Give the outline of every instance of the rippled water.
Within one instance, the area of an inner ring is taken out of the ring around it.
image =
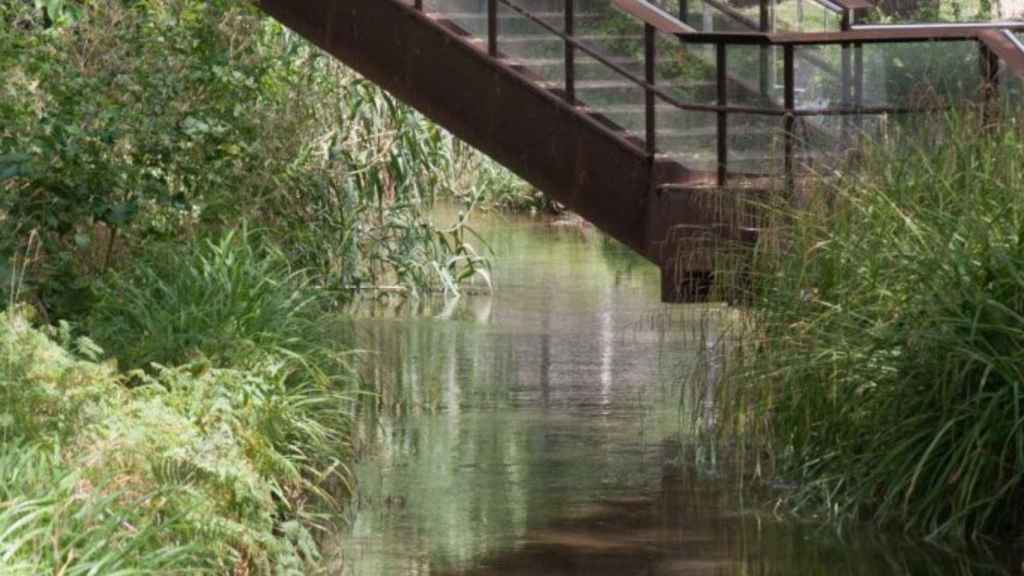
[[[715,454],[701,449],[686,435],[682,419],[689,396],[681,392],[681,377],[713,336],[700,307],[659,305],[657,270],[584,225],[558,225],[541,220],[492,218],[477,225],[494,251],[495,295],[465,296],[455,307],[430,302],[410,310],[371,309],[356,323],[357,345],[376,354],[365,376],[382,391],[379,406],[396,406],[366,417],[359,432],[358,495],[349,512],[350,530],[332,542],[335,573],[350,576],[457,575],[768,575],[995,574],[980,561],[903,544],[893,538],[864,533],[839,536],[817,526],[780,521],[746,500]]]

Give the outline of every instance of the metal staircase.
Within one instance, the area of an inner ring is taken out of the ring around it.
[[[1020,105],[1024,52],[1019,36],[1024,24],[1010,22],[963,25],[865,26],[856,24],[866,0],[332,0],[258,0],[265,11],[661,267],[665,301],[702,299],[717,257],[725,246],[756,240],[757,216],[739,207],[769,187],[793,186],[802,175],[845,166],[845,153],[898,115],[973,100],[989,108]]]

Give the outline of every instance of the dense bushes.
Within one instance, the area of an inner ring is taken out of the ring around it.
[[[439,286],[442,273],[454,278],[482,263],[461,239],[461,225],[446,230],[432,226],[424,213],[436,196],[458,187],[473,187],[475,172],[462,173],[461,168],[487,163],[452,137],[261,14],[249,2],[178,0],[92,0],[74,3],[48,2],[53,28],[31,2],[0,3],[0,65],[5,77],[0,90],[0,282],[6,288],[15,268],[24,270],[25,291],[51,319],[84,316],[93,302],[94,280],[105,270],[127,265],[153,241],[188,239],[202,232],[236,227],[243,220],[274,231],[276,243],[293,264],[307,269],[313,281],[345,300],[354,286],[398,283],[414,290]]]
[[[731,372],[718,393],[720,417],[744,437],[754,439],[757,454],[770,456],[783,476],[800,484],[790,502],[844,517],[869,517],[930,535],[1020,534],[1024,494],[1024,192],[1024,141],[1017,123],[1008,118],[1000,128],[984,127],[970,116],[951,119],[929,135],[898,139],[868,151],[864,168],[832,189],[817,191],[807,205],[778,212],[773,233],[762,239],[750,310],[733,351]]]

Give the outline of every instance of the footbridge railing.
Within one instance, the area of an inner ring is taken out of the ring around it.
[[[752,5],[723,0],[409,0],[415,8],[443,16],[476,38],[492,57],[506,59],[572,104],[623,130],[627,138],[656,161],[677,161],[705,182],[724,185],[733,178],[782,177],[791,183],[802,170],[832,169],[855,144],[906,113],[938,109],[967,101],[991,110],[1002,104],[1020,104],[1024,96],[1024,22],[902,25],[859,25],[858,13],[871,5],[865,0],[759,0]]]

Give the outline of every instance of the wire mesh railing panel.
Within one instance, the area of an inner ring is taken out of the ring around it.
[[[1024,108],[1024,78],[1012,71],[1004,62],[1000,62],[997,84],[999,88],[999,94],[1001,105],[1007,110],[1019,110]]]
[[[566,45],[564,39],[543,25],[545,24],[556,30],[564,31],[565,21],[565,0],[515,0],[514,5],[529,14],[532,18],[504,3],[499,3],[497,7],[498,36],[496,42],[497,50],[501,56],[508,58],[532,72],[550,87],[564,89],[566,78],[565,59]]]
[[[853,46],[845,47],[838,45],[826,45],[822,46],[794,46],[794,76],[795,108],[799,110],[818,110],[851,107],[852,101],[854,76],[853,72]]]
[[[646,92],[643,86],[629,81],[606,66],[602,77],[588,80],[577,80],[577,96],[580,103],[584,104],[600,119],[611,127],[617,127],[627,131],[628,135],[636,139],[637,143],[642,143],[646,137]],[[577,54],[577,65],[598,69],[598,62],[591,56],[584,54]]]
[[[656,84],[659,90],[683,103],[692,104],[714,104],[717,98],[716,61],[715,46],[708,44],[683,44],[673,37],[659,34],[656,46]]]
[[[875,9],[867,14],[868,19],[874,21],[883,21],[888,24],[954,23],[975,22],[990,22],[1024,18],[1024,8],[1017,2],[992,2],[984,0],[880,0]]]
[[[663,158],[674,160],[692,170],[710,173],[714,173],[718,167],[717,148],[717,114],[712,112],[689,111],[676,109],[656,116],[659,155]]]
[[[593,117],[651,154],[678,161],[694,171],[717,172],[723,183],[727,174],[793,177],[793,171],[828,172],[845,167],[847,154],[860,143],[894,127],[912,125],[908,112],[941,109],[998,95],[1006,106],[1024,105],[1024,82],[996,56],[1016,60],[1004,42],[1024,38],[1019,30],[1000,45],[991,32],[965,32],[947,27],[932,35],[932,27],[856,27],[847,33],[850,15],[831,0],[650,0],[643,7],[621,0],[422,0],[427,10],[440,13],[476,37],[477,42],[534,76],[536,80],[592,113]],[[700,33],[690,38],[683,21]],[[799,33],[825,33],[819,37],[801,37]]]
[[[487,32],[487,22],[488,0],[423,0],[424,9],[428,12],[441,14],[475,36],[485,37]]]
[[[782,71],[782,50],[776,47],[765,45],[728,45],[726,49],[727,67],[726,65],[727,103],[731,105],[764,107],[769,108],[778,106],[783,100]]]
[[[759,29],[759,21],[756,16],[752,17],[745,14],[718,0],[691,0],[688,7],[686,23],[695,29],[702,32],[733,32],[748,33]]]
[[[734,113],[728,115],[727,126],[728,171],[733,174],[742,174],[756,176],[776,176],[782,174],[785,166],[784,158],[785,132],[784,120],[778,116]]]
[[[837,31],[841,28],[842,16],[833,9],[812,0],[776,0],[771,5],[769,18],[771,30],[783,32],[822,32]]]
[[[714,46],[703,44],[682,44],[673,36],[659,35],[656,44],[656,58],[655,83],[659,91],[682,104],[714,105],[717,100],[716,66]],[[717,168],[717,114],[713,112],[699,111],[681,109],[659,98],[659,106],[656,118],[657,150],[662,157],[677,161],[693,170],[713,173]]]
[[[976,40],[963,41],[882,43],[864,44],[863,49],[863,99],[865,107],[886,106],[897,108],[914,109],[946,106],[957,103],[976,101],[980,95],[980,88],[984,79],[980,74],[979,49]]]
[[[829,116],[825,117],[801,117],[794,123],[793,136],[794,147],[793,166],[794,172],[799,174],[830,175],[844,170],[848,167],[849,153],[856,149],[858,143],[866,140],[862,136],[873,139],[877,136],[869,130],[878,125],[873,121],[866,124],[858,121],[853,116]]]

